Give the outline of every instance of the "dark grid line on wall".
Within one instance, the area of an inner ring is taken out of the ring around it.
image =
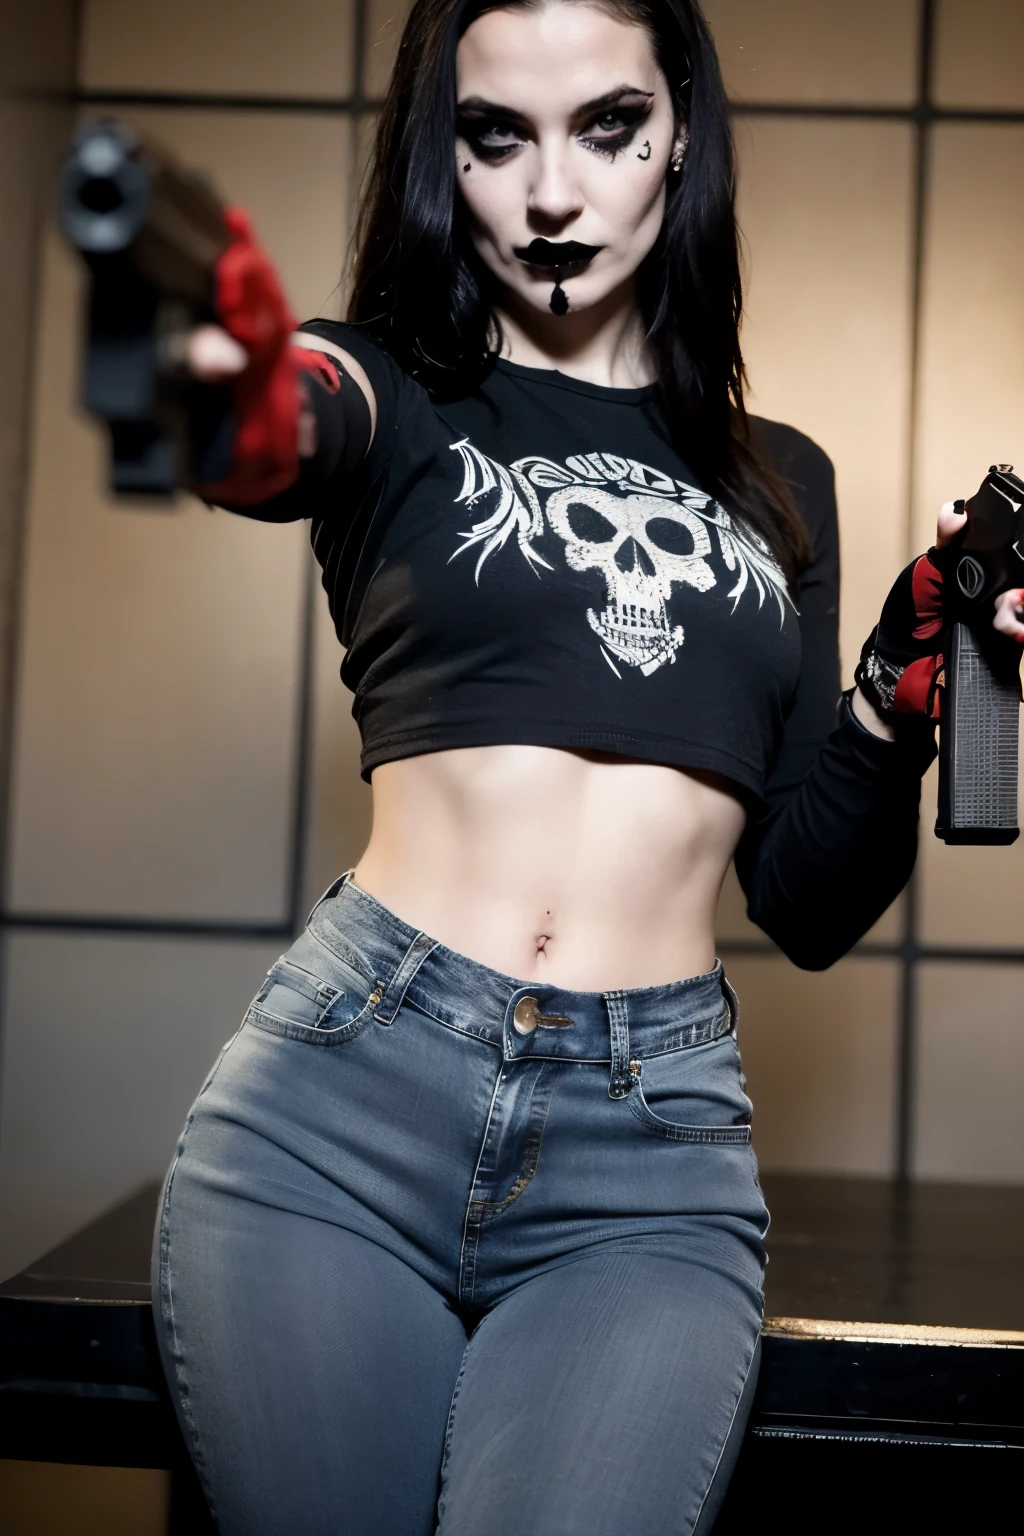
[[[913,525],[922,307],[931,128],[940,123],[1024,125],[1024,110],[943,107],[934,103],[931,94],[936,32],[936,0],[920,0],[916,99],[904,106],[773,101],[732,103],[735,116],[907,122],[915,126],[914,182],[911,190],[913,243],[910,424],[905,510],[908,553]],[[133,918],[112,915],[0,913],[1,928],[239,941],[289,939],[301,924],[313,725],[314,568],[311,560],[302,611],[303,640],[300,673],[300,717],[295,754],[295,789],[286,917],[274,923]],[[864,940],[852,951],[852,958],[896,960],[900,968],[895,1146],[897,1175],[904,1180],[912,1175],[917,1065],[918,973],[921,963],[1024,965],[1024,947],[928,945],[918,940],[919,878],[916,871],[904,896],[902,936],[895,944]],[[352,119],[351,184],[354,193],[358,163],[360,119],[379,110],[383,102],[364,96],[364,62],[368,32],[367,0],[357,0],[354,9],[354,80],[350,94],[325,97],[242,95],[228,93],[76,90],[72,98],[77,105],[110,110],[150,107],[278,114],[335,115]],[[779,953],[768,939],[721,941],[720,950],[725,956],[768,956]]]
[[[910,339],[909,432],[906,488],[906,556],[912,557],[918,433],[920,429],[920,377],[926,226],[931,137],[931,107],[935,44],[935,0],[921,0],[918,46],[917,109],[914,115],[914,153],[912,222],[911,333]],[[916,1116],[919,1019],[919,965],[916,949],[920,903],[920,879],[916,863],[903,898],[903,950],[899,997],[894,1139],[896,1176],[904,1183],[911,1177]]]

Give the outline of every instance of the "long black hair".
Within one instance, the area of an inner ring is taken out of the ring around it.
[[[681,173],[668,172],[666,209],[659,237],[637,273],[637,291],[649,346],[655,358],[661,407],[674,442],[709,493],[721,499],[771,548],[791,582],[807,560],[807,535],[784,482],[760,457],[752,440],[744,404],[744,372],[739,340],[742,295],[735,207],[735,161],[728,106],[713,40],[697,0],[595,0],[606,9],[646,29],[671,90],[677,121],[688,127],[689,141]],[[392,80],[382,112],[357,232],[355,272],[349,315],[436,396],[454,398],[472,391],[493,364],[496,323],[492,310],[494,282],[469,240],[464,203],[456,192],[456,51],[461,35],[484,9],[534,6],[536,0],[415,0],[401,39]]]

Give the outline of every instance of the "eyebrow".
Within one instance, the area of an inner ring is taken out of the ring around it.
[[[600,96],[583,103],[573,109],[572,116],[578,117],[594,113],[615,105],[625,96],[639,96],[651,100],[655,93],[627,84],[615,87]],[[460,114],[488,116],[507,120],[524,121],[528,115],[511,107],[479,97],[471,97],[457,103],[457,110]]]

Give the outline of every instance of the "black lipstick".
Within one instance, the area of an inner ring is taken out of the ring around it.
[[[538,236],[527,247],[515,247],[515,254],[519,259],[532,265],[555,269],[565,278],[579,275],[603,247],[588,245],[575,241],[553,242]]]
[[[568,312],[568,298],[561,286],[562,280],[581,275],[602,247],[587,245],[577,241],[554,242],[538,236],[528,246],[514,248],[517,258],[531,265],[546,268],[554,273],[555,283],[548,305],[554,314],[561,316]]]

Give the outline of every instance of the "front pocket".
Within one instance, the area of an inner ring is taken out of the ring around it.
[[[339,1043],[352,1037],[372,1014],[372,1009],[380,997],[381,985],[335,959],[332,965],[332,979],[328,982],[283,955],[271,968],[246,1014],[245,1022],[265,1031],[289,1038],[324,1044]]]
[[[626,1101],[633,1115],[647,1130],[667,1140],[706,1144],[749,1145],[751,1138],[751,1105],[745,1091],[734,1038],[731,1033],[706,1044],[679,1049],[630,1063],[632,1085]]]

